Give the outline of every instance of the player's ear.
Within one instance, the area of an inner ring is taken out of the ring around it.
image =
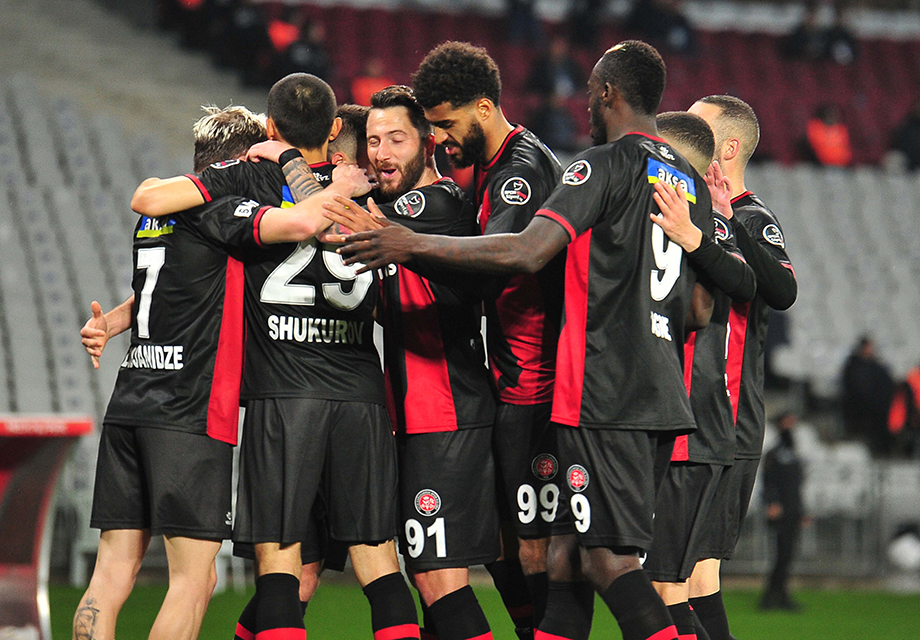
[[[427,135],[424,141],[426,156],[429,158],[434,156],[436,144],[434,135],[433,133]]]
[[[723,145],[722,154],[722,158],[726,160],[731,160],[737,157],[740,152],[740,140],[736,138],[728,138]]]
[[[348,163],[348,159],[344,153],[340,152],[336,152],[331,155],[329,160],[331,164],[336,165],[344,164]]]
[[[480,121],[484,121],[489,119],[495,107],[491,100],[483,97],[478,100],[476,104],[476,113]]]
[[[266,130],[267,136],[269,140],[278,140],[279,139],[277,128],[272,118],[268,117],[266,120]]]
[[[339,117],[335,117],[332,125],[328,139],[329,141],[333,141],[337,137],[340,132],[342,128],[342,119]]]

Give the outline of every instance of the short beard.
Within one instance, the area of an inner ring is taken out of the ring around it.
[[[387,202],[395,200],[414,188],[418,182],[425,168],[426,152],[425,147],[421,146],[418,154],[403,165],[399,167],[402,177],[400,181],[393,189],[388,189],[381,183],[378,190]]]
[[[486,139],[482,127],[478,122],[473,122],[467,135],[458,146],[460,153],[450,154],[449,158],[452,165],[457,168],[464,168],[472,166],[474,163],[485,160]]]

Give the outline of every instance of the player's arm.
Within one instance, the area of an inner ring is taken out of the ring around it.
[[[152,217],[157,217],[182,211],[205,203],[206,199],[194,181],[188,176],[177,176],[172,178],[163,179],[157,178],[148,178],[139,185],[132,197],[131,207],[136,213]]]
[[[738,248],[753,271],[757,284],[757,292],[771,308],[778,310],[786,310],[795,302],[797,295],[797,285],[794,272],[789,265],[781,262],[765,247],[752,237],[745,225],[735,216],[731,221]]]
[[[701,329],[707,326],[711,318],[714,305],[714,300],[710,291],[702,284],[698,282],[695,284],[691,300],[691,305],[685,320],[685,325],[687,333]]]
[[[131,325],[131,311],[134,301],[133,293],[127,300],[104,315],[98,301],[93,301],[91,305],[92,315],[81,330],[81,342],[91,357],[94,368],[99,368],[99,360],[107,342],[111,338],[129,329]]]
[[[685,252],[691,265],[697,272],[705,275],[708,280],[735,300],[741,302],[751,301],[756,293],[756,281],[753,270],[737,256],[727,251],[695,225],[690,217],[689,203],[683,190],[678,186],[675,190],[660,181],[654,185],[655,191],[653,197],[661,212],[659,215],[651,214],[651,220],[663,230],[670,240],[678,243]]]

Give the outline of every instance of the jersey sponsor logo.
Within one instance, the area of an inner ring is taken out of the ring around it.
[[[583,466],[575,464],[569,467],[567,474],[567,483],[572,490],[578,493],[583,492],[587,487],[589,483],[589,475],[587,470]]]
[[[649,157],[648,166],[648,183],[653,184],[661,181],[675,189],[679,185],[686,195],[688,202],[693,203],[697,203],[697,197],[695,181],[686,174],[671,166]]]
[[[248,200],[238,205],[233,215],[236,217],[241,217],[246,218],[251,217],[255,209],[260,204],[252,200]]]
[[[545,480],[550,480],[556,476],[558,469],[558,461],[552,454],[539,454],[532,460],[532,472],[538,479]]]
[[[589,162],[585,160],[577,160],[568,166],[563,174],[562,183],[572,186],[577,186],[585,183],[590,177],[592,172],[592,168]]]
[[[424,194],[419,191],[410,191],[399,198],[394,204],[394,209],[398,215],[415,218],[421,214],[425,210],[426,200]]]
[[[730,232],[726,223],[720,217],[716,216],[714,219],[714,237],[717,242],[725,242],[730,236]]]
[[[423,516],[432,516],[438,513],[441,507],[441,499],[438,493],[433,490],[427,489],[423,489],[415,496],[415,507],[418,513]]]
[[[184,346],[180,345],[135,345],[129,349],[122,363],[120,368],[129,369],[181,370],[184,366],[183,361]]]
[[[673,341],[669,330],[669,318],[660,314],[651,311],[651,330],[652,334],[659,338],[669,341]]]
[[[777,225],[772,223],[764,227],[762,234],[765,240],[769,243],[784,249],[785,245],[784,237],[781,231]]]
[[[502,200],[507,204],[512,205],[521,205],[525,204],[531,199],[532,191],[528,182],[523,177],[513,177],[505,181],[501,188],[500,192]]]
[[[363,344],[363,334],[364,322],[351,321],[328,318],[310,318],[286,316],[270,315],[267,320],[269,337],[277,341],[292,341],[300,343],[351,344]]]
[[[242,161],[239,159],[234,159],[232,160],[227,160],[214,163],[210,165],[212,168],[219,169],[227,168],[235,165],[240,163]]]
[[[660,154],[665,158],[672,161],[676,161],[676,158],[668,147],[664,145],[661,145],[657,147]]]
[[[142,216],[140,227],[136,235],[137,238],[152,238],[170,234],[174,232],[174,227],[176,223],[175,219],[170,219],[163,221],[162,219]]]

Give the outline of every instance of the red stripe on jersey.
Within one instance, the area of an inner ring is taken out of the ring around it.
[[[258,246],[263,247],[264,245],[261,239],[260,225],[263,215],[272,207],[266,206],[259,210],[254,217],[253,222],[253,232],[254,240]]]
[[[733,410],[733,417],[735,422],[737,421],[742,371],[750,303],[733,303],[729,318],[729,339],[727,353],[726,382]]]
[[[693,364],[695,349],[696,332],[692,332],[684,344],[684,381],[688,396],[690,395],[692,384]],[[689,461],[689,435],[681,435],[676,437],[672,452],[671,461],[676,462]]]
[[[537,629],[534,632],[534,640],[571,640],[571,639],[561,636],[544,632]]]
[[[408,638],[420,638],[420,632],[418,624],[404,624],[380,629],[374,633],[374,640],[400,640]]]
[[[732,205],[739,200],[747,196],[753,195],[753,193],[749,191],[746,191],[731,199],[730,202]]]
[[[626,134],[627,135],[639,135],[655,141],[664,143],[668,145],[667,141],[659,137],[655,136],[645,133],[637,131],[633,131]]]
[[[576,231],[570,222],[554,211],[547,209],[541,209],[536,212],[535,216],[543,216],[551,219],[560,224],[570,237],[570,242],[575,240],[576,236]]]
[[[481,233],[485,233],[486,226],[491,214],[491,204],[488,195],[488,187],[483,196],[482,204],[479,210],[477,219],[478,225],[479,223]]]
[[[255,636],[256,640],[306,640],[306,630],[302,628],[275,628],[258,632]]]
[[[588,306],[588,282],[592,231],[589,229],[569,245],[566,260],[565,285],[565,320],[560,335],[557,353],[557,367],[552,414],[552,420],[558,423],[571,426],[578,426],[580,421],[582,398],[583,393],[586,344],[586,330]]]
[[[792,272],[793,277],[796,277],[795,271],[792,265],[788,263],[780,263],[781,265],[782,266],[788,269]]]
[[[243,328],[243,302],[244,268],[242,262],[228,256],[226,270],[224,299],[220,331],[208,406],[207,425],[207,434],[214,439],[236,445],[238,436],[239,400],[244,351]]]
[[[676,640],[679,638],[676,627],[673,624],[649,636],[646,640]]]
[[[456,414],[444,347],[439,328],[440,324],[434,296],[427,280],[403,267],[398,266],[401,309],[403,320],[407,388],[404,403],[404,413],[407,433],[423,433],[451,431],[458,429]]]
[[[235,631],[235,636],[243,640],[254,640],[255,634],[244,627],[238,622]]]
[[[187,177],[193,182],[198,189],[205,201],[206,202],[211,202],[212,197],[198,176],[194,174],[186,174],[186,178]]]
[[[517,125],[506,137],[497,153],[495,155],[490,162],[482,167],[482,171],[487,171],[494,166],[502,155],[509,143],[515,136],[523,131],[523,127],[521,125]]]
[[[490,630],[489,632],[471,638],[468,640],[493,640],[493,636]]]

